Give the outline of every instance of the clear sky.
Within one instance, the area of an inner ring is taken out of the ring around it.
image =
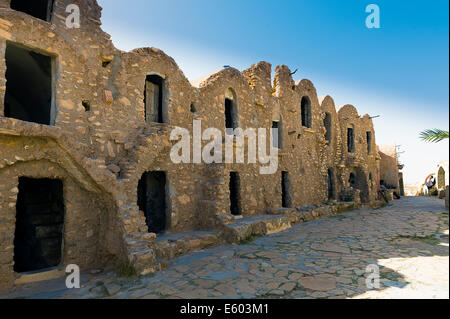
[[[240,0],[98,0],[103,9],[103,29],[112,36],[112,40],[118,48],[126,51],[139,47],[153,46],[161,49],[174,58],[187,77],[192,80],[228,65],[242,70],[259,61],[268,61],[274,66],[285,63],[293,70],[300,69],[293,79],[309,78],[315,85],[319,96],[328,94],[333,97],[338,107],[345,104],[354,104],[361,114],[380,115],[374,122],[378,144],[400,144],[400,161],[406,165],[404,171],[406,184],[412,184],[424,179],[429,172],[433,172],[438,161],[449,157],[448,141],[438,144],[426,144],[418,139],[420,131],[429,128],[449,129],[449,4],[447,0],[420,1],[416,0]],[[381,29],[366,29],[365,22],[367,15],[364,8],[372,2],[380,7],[381,19]]]

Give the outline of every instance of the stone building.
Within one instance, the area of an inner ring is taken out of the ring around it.
[[[377,204],[380,175],[379,158],[372,121],[368,115],[360,116],[354,106],[346,105],[337,110],[330,96],[318,98],[313,82],[304,79],[295,84],[288,66],[276,66],[273,82],[271,64],[262,61],[241,72],[233,68],[223,68],[195,86],[191,84],[172,58],[155,48],[143,48],[124,53],[114,47],[109,36],[100,27],[101,9],[95,0],[39,0],[25,7],[21,0],[0,0],[0,289],[11,288],[21,277],[31,272],[71,264],[86,268],[110,264],[130,263],[141,274],[153,272],[161,268],[160,259],[172,257],[182,252],[221,243],[226,228],[251,217],[263,215],[271,209],[293,208],[333,201],[345,201],[363,205]],[[193,135],[195,121],[201,121],[202,128],[217,128],[225,132],[225,128],[279,128],[278,168],[274,174],[260,174],[261,164],[193,163],[173,163],[170,152],[176,143],[170,136],[175,128],[185,128]],[[81,19],[79,28],[67,28],[67,7],[71,3],[79,6]]]
[[[403,174],[400,170],[404,167],[399,163],[398,158],[397,146],[394,144],[389,144],[387,145],[382,145],[378,146],[378,151],[380,158],[380,183],[400,196],[404,196],[404,191]]]

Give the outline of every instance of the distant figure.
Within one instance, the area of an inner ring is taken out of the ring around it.
[[[435,180],[434,176],[431,176],[427,182],[426,185],[428,189],[429,194],[431,190],[436,184],[436,178]]]

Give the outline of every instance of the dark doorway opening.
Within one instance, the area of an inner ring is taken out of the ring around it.
[[[235,129],[239,127],[238,120],[237,108],[235,103],[233,100],[226,98],[225,101],[225,112],[226,124],[226,128],[231,129]]]
[[[53,8],[53,0],[11,0],[11,6],[10,4],[11,9],[23,12],[40,19],[46,21],[51,21],[52,14]]]
[[[330,144],[331,143],[332,135],[332,130],[331,126],[332,124],[331,117],[330,113],[325,113],[325,117],[323,122],[326,130],[325,136],[326,142],[327,140]]]
[[[310,97],[305,96],[302,98],[301,105],[301,110],[302,122],[302,126],[309,128],[313,127],[312,126],[312,117],[311,102],[309,98]]]
[[[355,150],[355,142],[354,129],[352,128],[348,128],[347,131],[347,141],[348,151],[349,153],[353,153]]]
[[[16,119],[41,124],[50,125],[52,121],[52,58],[48,56],[14,45],[7,43],[5,58],[6,60],[6,88],[4,104],[5,108],[4,113],[5,117],[15,118]]]
[[[34,179],[23,177],[19,177],[19,190],[16,208],[16,223],[14,243],[14,271],[19,273],[40,270],[57,266],[61,263],[63,235],[64,219],[64,207],[63,184],[61,180],[47,179]]]
[[[138,205],[140,210],[144,212],[149,232],[159,234],[165,232],[167,225],[167,202],[166,198],[167,190],[166,186],[167,182],[166,173],[158,171],[144,173],[138,185]]]
[[[362,203],[367,203],[370,201],[369,198],[369,187],[366,175],[363,170],[363,169],[359,167],[355,169],[355,172],[350,173],[349,182],[351,187],[355,189],[359,189],[360,191],[360,198]]]
[[[353,172],[351,173],[350,174],[349,179],[349,183],[351,187],[356,188],[356,184],[357,180],[356,181],[356,176]]]
[[[240,178],[239,173],[235,172],[230,172],[229,190],[230,192],[230,210],[232,215],[238,216],[242,215],[241,207],[240,188]]]
[[[328,199],[331,200],[335,199],[335,179],[334,170],[330,168],[329,170],[328,168]]]
[[[292,207],[291,197],[290,190],[290,180],[289,173],[285,171],[283,171],[282,174],[282,205],[284,208],[288,208]]]
[[[146,78],[144,95],[145,111],[145,118],[147,123],[165,123],[164,114],[164,109],[163,105],[164,101],[164,79],[157,75],[148,75]]]

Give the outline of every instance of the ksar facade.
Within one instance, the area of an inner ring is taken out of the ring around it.
[[[315,219],[314,210],[340,202],[353,203],[349,207],[377,204],[380,175],[378,154],[372,121],[369,115],[360,116],[353,105],[345,105],[337,109],[331,96],[318,97],[313,83],[307,79],[295,83],[287,66],[276,66],[272,82],[272,66],[266,62],[260,62],[241,72],[233,68],[224,68],[195,85],[191,84],[172,58],[155,48],[143,48],[124,53],[114,47],[109,36],[101,28],[101,9],[95,0],[39,0],[31,7],[22,5],[20,0],[0,0],[0,288],[7,289],[29,273],[77,263],[83,269],[110,264],[129,264],[142,274],[155,272],[167,263],[163,261],[185,252],[229,241],[228,234],[251,219],[263,221],[272,216],[305,211],[309,206]],[[212,127],[223,130],[227,127],[280,129],[278,167],[275,174],[261,175],[259,164],[174,164],[169,153],[176,142],[170,139],[171,131],[179,126],[192,132],[194,120],[200,120],[204,128]],[[80,9],[80,28],[68,28],[66,7],[75,3]],[[280,222],[269,231],[287,226]]]

